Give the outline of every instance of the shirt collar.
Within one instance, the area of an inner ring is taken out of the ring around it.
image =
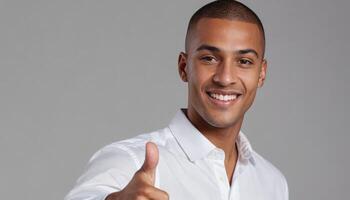
[[[196,128],[193,125],[188,119],[184,113],[187,109],[180,109],[176,114],[172,120],[169,125],[170,130],[185,153],[191,161],[195,161],[205,157],[212,151],[217,147],[213,144]],[[252,155],[253,150],[246,136],[240,131],[236,140],[237,147],[239,155],[239,159],[244,163],[249,161],[253,164],[255,164],[255,161]]]

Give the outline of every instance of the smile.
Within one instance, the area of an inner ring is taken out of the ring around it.
[[[213,93],[209,93],[210,97],[211,97],[218,100],[225,101],[232,101],[236,99],[237,98],[237,94],[231,95],[226,95]]]
[[[226,109],[227,107],[232,105],[236,103],[240,98],[239,98],[242,94],[241,92],[235,91],[227,91],[215,90],[211,90],[213,91],[208,91],[206,92],[211,102],[215,105],[219,107],[224,108]]]

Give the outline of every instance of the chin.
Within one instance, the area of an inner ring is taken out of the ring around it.
[[[234,126],[238,123],[242,121],[241,118],[242,117],[234,116],[226,116],[220,115],[222,116],[214,117],[216,116],[211,117],[207,117],[205,120],[207,123],[214,127],[219,128],[229,128]]]

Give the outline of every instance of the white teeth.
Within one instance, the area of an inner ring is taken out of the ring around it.
[[[236,99],[237,97],[237,95],[224,95],[220,94],[210,93],[210,96],[216,99],[223,101],[231,101]]]

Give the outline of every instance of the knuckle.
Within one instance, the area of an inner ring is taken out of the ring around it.
[[[142,188],[142,195],[146,196],[147,197],[151,195],[153,190],[152,189],[151,187],[147,186],[143,187]]]
[[[142,183],[144,179],[143,174],[140,172],[136,172],[133,177],[132,179],[136,182],[138,183]]]
[[[135,192],[137,198],[142,196],[143,195],[143,191],[141,189],[137,189]]]
[[[136,192],[138,198],[139,197],[143,197],[147,195],[147,193],[145,187],[141,187],[139,188],[138,188]]]
[[[138,196],[134,199],[137,200],[146,200],[146,198],[142,196]]]
[[[145,200],[146,198],[142,196],[136,196],[135,200]]]

